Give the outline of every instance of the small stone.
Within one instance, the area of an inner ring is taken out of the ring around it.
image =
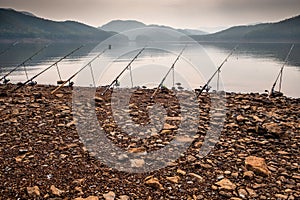
[[[75,191],[79,192],[80,195],[83,195],[84,194],[81,187],[76,186],[74,189],[75,189]]]
[[[218,188],[217,186],[213,185],[212,184],[212,189],[215,190],[219,189]]]
[[[292,176],[293,180],[294,179],[300,180],[300,175],[296,175]]]
[[[75,179],[73,182],[73,183],[78,184],[82,184],[85,180],[85,178],[81,178],[83,179]]]
[[[129,200],[131,198],[129,196],[125,195],[121,195],[120,197],[119,195],[119,200]]]
[[[252,116],[252,117],[255,121],[256,122],[262,122],[265,121],[257,116]]]
[[[94,98],[95,102],[102,103],[100,102],[104,102],[104,99],[100,97],[95,96]]]
[[[172,117],[169,116],[165,117],[166,122],[167,120],[174,121],[181,121],[182,119],[182,117]]]
[[[128,152],[133,153],[139,153],[144,152],[147,150],[143,147],[139,147],[137,148],[130,148],[128,151]]]
[[[201,147],[203,143],[202,141],[199,141],[194,144],[194,145],[197,149],[197,147]]]
[[[250,156],[245,159],[245,164],[247,169],[250,170],[259,175],[265,176],[269,176],[271,173],[268,169],[268,168],[265,162],[265,159],[253,156]]]
[[[16,163],[17,162],[21,162],[23,159],[24,158],[26,157],[26,154],[18,156],[15,158]]]
[[[275,197],[278,199],[288,199],[288,195],[279,194],[275,194]]]
[[[186,172],[180,169],[177,169],[177,173],[184,175],[186,175]]]
[[[220,181],[216,183],[215,184],[221,187],[219,188],[222,189],[223,189],[231,191],[235,190],[236,186],[234,183],[232,183],[229,179],[225,178]]]
[[[66,127],[71,127],[71,126],[76,124],[76,121],[74,120],[72,121],[68,123],[67,123]]]
[[[172,130],[163,130],[165,129],[161,130],[161,132],[159,133],[164,134],[168,134],[172,133]]]
[[[162,190],[164,189],[163,186],[162,186],[157,178],[150,177],[150,178],[148,177],[144,180],[146,180],[145,183],[145,184],[154,188]]]
[[[243,200],[241,198],[235,197],[231,197],[230,200]]]
[[[231,171],[224,171],[225,176],[226,175],[230,175],[231,173]]]
[[[288,155],[289,153],[285,151],[278,151],[278,154],[283,155]]]
[[[239,197],[243,198],[244,200],[246,198],[248,194],[246,190],[241,188],[241,189],[238,190]]]
[[[115,193],[111,191],[105,194],[103,194],[104,199],[107,200],[114,200],[116,195],[115,194]]]
[[[98,200],[100,199],[96,196],[90,196],[86,198],[79,197],[74,199],[75,200]]]
[[[61,94],[56,94],[55,96],[59,98],[61,98],[65,95]]]
[[[192,155],[188,155],[187,158],[187,159],[189,162],[193,162],[198,159]]]
[[[253,186],[254,189],[262,188],[266,186],[266,184],[261,184],[255,183]]]
[[[235,172],[230,175],[233,176],[231,177],[238,178],[239,175],[238,172]]]
[[[248,193],[250,197],[255,197],[253,198],[257,197],[257,193],[252,189],[247,187],[246,190]]]
[[[186,136],[179,136],[175,137],[175,140],[178,142],[186,143],[191,142],[195,141],[194,140],[194,138]]]
[[[203,179],[200,175],[193,173],[188,173],[188,175],[189,175],[196,178],[197,179],[199,180],[197,181],[203,181]]]
[[[173,125],[171,125],[167,123],[165,123],[163,129],[166,130],[172,130],[177,129],[177,127]]]
[[[220,193],[219,194],[222,196],[229,198],[233,196],[232,193],[227,191],[222,190],[218,192]]]
[[[247,179],[253,179],[254,175],[254,172],[252,171],[246,171],[245,173],[244,171],[243,177]]]
[[[37,103],[32,103],[32,105],[31,103],[29,107],[32,108],[39,108],[41,106]]]
[[[131,164],[131,167],[134,167],[139,168],[143,167],[145,163],[144,159],[132,159],[130,160]]]
[[[27,191],[28,195],[33,195],[40,196],[40,191],[38,186],[35,186],[31,187],[27,187]]]
[[[28,153],[28,149],[19,149],[19,154],[23,154]]]
[[[284,134],[279,124],[275,123],[264,123],[262,127],[267,131],[267,133],[274,135],[278,137],[280,137],[284,135]]]
[[[179,176],[174,176],[172,177],[166,177],[167,180],[173,183],[177,183],[176,184],[179,182],[180,178]]]
[[[224,177],[224,175],[221,175],[217,176],[218,181],[219,180],[222,180]]]
[[[247,119],[241,115],[238,115],[236,118],[236,120],[239,122],[241,122]]]
[[[51,185],[50,189],[52,193],[53,194],[57,196],[60,196],[63,192],[64,194],[64,191],[57,188],[53,185]]]

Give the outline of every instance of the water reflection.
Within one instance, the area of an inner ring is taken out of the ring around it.
[[[265,89],[270,89],[282,65],[291,45],[286,43],[275,44],[273,43],[244,43],[239,46],[237,53],[231,57],[222,69],[221,76],[226,90],[237,92],[264,92]],[[157,49],[150,49],[141,54],[134,65],[143,65],[144,67],[133,72],[136,74],[135,81],[138,77],[147,76],[145,78],[154,77],[151,84],[155,86],[175,59],[176,55]],[[81,45],[77,43],[53,43],[29,62],[26,64],[30,78],[53,63],[63,56]],[[195,66],[205,72],[206,76],[201,79],[193,77],[192,72],[188,78],[195,88],[204,84],[209,77],[208,74],[211,74],[225,58],[235,45],[228,43],[200,43],[216,67],[208,72],[205,67],[207,63],[203,62],[200,66]],[[0,56],[0,69],[1,77],[11,69],[21,63],[44,45],[43,43],[29,44],[19,43]],[[287,65],[284,72],[283,92],[288,96],[300,97],[300,89],[298,88],[300,77],[300,45],[296,44],[291,54]],[[94,56],[89,54],[97,44],[88,44],[60,63],[59,68],[63,79],[67,79]],[[107,82],[112,81],[114,74],[118,73],[120,69],[124,68],[132,58],[136,52],[132,52],[125,55],[118,55],[118,47],[113,45],[112,50],[108,51],[102,59],[110,59],[119,56],[120,59],[114,61],[116,67],[111,69],[107,78]],[[56,84],[58,77],[55,67],[37,78],[38,83],[43,84]],[[9,77],[14,82],[24,82],[26,78],[22,67],[21,67]],[[188,61],[182,61],[176,66],[179,71],[187,69]],[[191,55],[196,53],[193,50],[194,46],[189,46],[185,53]],[[6,49],[11,44],[0,44],[0,52]],[[174,44],[174,49],[180,49],[185,44]],[[94,69],[101,71],[101,61]],[[124,78],[125,85],[130,82]],[[214,88],[216,79],[211,84]],[[161,64],[167,66],[167,68],[160,67]],[[153,68],[145,68],[151,64]],[[167,82],[171,83],[173,81],[169,78]],[[153,66],[157,65],[154,70]],[[106,82],[100,84],[107,84]]]
[[[274,61],[279,62],[284,62],[284,61],[291,46],[291,44],[289,43],[241,43],[239,46],[238,50],[238,54],[242,55],[243,56],[249,56],[255,58],[261,58],[266,59],[264,58],[274,59]],[[295,45],[291,54],[289,58],[288,62],[290,66],[295,66],[300,67],[300,44],[295,44]],[[230,51],[234,45],[230,43],[200,43],[205,47],[217,48],[226,51]]]

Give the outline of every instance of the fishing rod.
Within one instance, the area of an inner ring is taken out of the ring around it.
[[[4,54],[5,53],[11,49],[13,47],[19,43],[20,42],[16,41],[12,43],[8,46],[10,47],[8,47],[1,52],[0,51],[0,55]]]
[[[25,66],[25,63],[32,59],[32,58],[38,54],[50,45],[46,45],[44,46],[28,58],[22,62],[22,63],[18,65],[10,71],[0,79],[1,82],[4,78],[4,83],[8,83],[9,81],[10,80],[5,78],[8,76],[17,69],[22,66]]]
[[[65,81],[59,86],[50,93],[53,94],[61,88],[68,82],[69,82],[84,69],[88,66],[91,66],[91,63],[102,55],[108,48],[105,49],[91,60],[85,65],[81,68],[75,73]]]
[[[210,88],[208,87],[210,83],[216,74],[220,72],[220,70],[224,64],[228,61],[229,58],[234,52],[238,47],[240,45],[236,45],[231,51],[229,54],[220,65],[210,78],[206,83],[200,90],[199,93],[198,93],[196,98],[197,98],[201,95],[204,90]]]
[[[85,45],[81,45],[81,46],[73,50],[64,56],[62,57],[54,63],[37,74],[31,78],[26,81],[27,82],[21,83],[22,84],[17,87],[17,88],[13,90],[13,92],[19,89],[28,83],[30,83],[36,78],[54,66],[58,66],[56,65],[63,60],[77,51],[83,47]]]
[[[139,55],[144,51],[146,47],[142,48],[128,64],[120,73],[111,83],[109,86],[107,86],[103,93],[100,95],[104,95],[114,83],[118,83],[118,79],[131,65],[134,61],[135,60],[136,60]]]
[[[158,91],[162,86],[165,80],[171,71],[172,70],[174,70],[175,65],[179,59],[181,55],[182,55],[184,50],[185,50],[186,46],[185,46],[175,60],[170,68],[166,74],[163,78],[162,80],[154,92],[151,97],[152,100],[153,98],[156,94]]]
[[[279,88],[279,92],[281,91],[282,79],[283,70],[285,66],[288,61],[288,59],[294,47],[294,44],[292,44],[286,57],[282,66],[276,79],[273,85],[272,86],[269,96],[272,96],[273,95],[275,91],[274,90],[278,80],[280,77]]]

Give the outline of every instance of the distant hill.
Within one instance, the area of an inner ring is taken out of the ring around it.
[[[193,39],[200,41],[232,41],[236,42],[243,41],[250,42],[248,41],[259,42],[290,42],[294,41],[296,42],[300,42],[300,15],[295,17],[278,22],[274,23],[263,23],[254,25],[244,26],[238,26],[232,27],[222,31],[212,34],[199,36],[199,35],[192,36]]]
[[[98,28],[105,31],[110,31],[119,33],[133,29],[142,28],[156,28],[154,27],[170,29],[171,30],[180,32],[187,35],[202,35],[207,33],[200,30],[192,29],[176,29],[169,26],[159,25],[154,24],[148,25],[145,24],[141,22],[134,20],[114,20]]]
[[[125,20],[127,21],[121,20],[113,20],[104,25],[98,28],[105,31],[108,31],[120,33],[131,29],[143,28],[147,26],[144,23],[133,20]]]
[[[10,9],[6,9],[0,8],[0,40],[39,40],[62,41],[100,41],[105,39],[111,36],[112,34],[84,24],[78,22],[72,21],[57,22],[37,17],[30,13],[26,12],[20,12]]]

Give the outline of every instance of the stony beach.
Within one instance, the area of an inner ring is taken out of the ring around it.
[[[300,199],[300,99],[284,97],[269,98],[266,94],[253,93],[249,94],[226,93],[225,101],[226,110],[220,136],[207,156],[200,157],[199,152],[209,127],[211,115],[210,111],[211,101],[210,94],[203,94],[198,99],[200,115],[193,121],[198,127],[193,141],[186,151],[176,160],[170,163],[165,167],[152,172],[138,173],[123,172],[108,166],[95,157],[95,152],[88,151],[77,132],[72,107],[72,88],[64,87],[55,94],[50,94],[55,87],[46,85],[26,86],[15,92],[11,92],[17,85],[0,85],[0,199],[59,199],[94,200],[101,199],[110,200],[143,199],[147,200],[170,199],[178,200],[185,199],[189,200],[206,199],[229,199],[233,200],[246,199]],[[111,98],[110,91],[103,96],[99,95],[104,88],[98,88],[95,99],[95,111],[101,126],[106,133],[107,138],[117,146],[129,152],[136,153],[145,153],[158,150],[169,144],[175,137],[177,128],[180,124],[180,106],[176,97],[171,91],[160,91],[155,98],[155,102],[160,104],[166,109],[167,117],[166,122],[160,132],[144,132],[148,136],[141,140],[135,138],[122,132],[113,120],[110,104]],[[147,112],[147,103],[153,91],[146,89],[137,89],[130,101],[129,112],[132,120],[138,124],[146,123],[150,120]],[[138,168],[144,165],[144,160],[140,159],[130,163]]]

